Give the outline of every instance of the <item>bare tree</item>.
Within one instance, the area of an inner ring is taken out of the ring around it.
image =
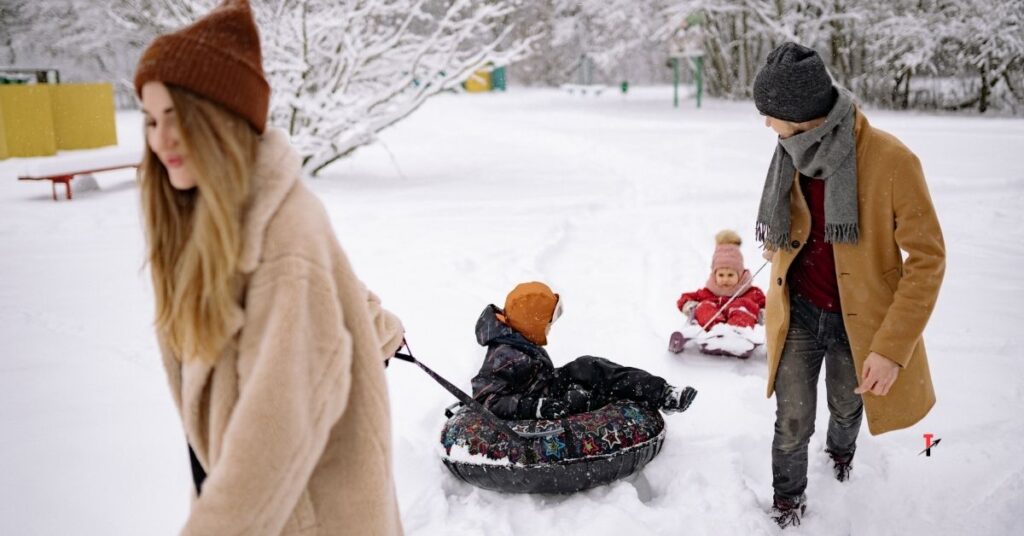
[[[474,71],[491,66],[502,66],[526,56],[536,36],[512,37],[513,26],[505,22],[521,0],[251,0],[261,30],[265,71],[273,89],[271,122],[288,130],[302,155],[304,170],[315,175],[332,162],[375,140],[377,133],[415,112],[430,96],[459,87]],[[116,80],[124,95],[132,99],[131,77],[142,48],[156,36],[189,23],[219,4],[218,0],[10,0],[12,4],[0,11],[6,29],[21,23],[20,31],[8,38],[19,50],[32,50],[31,56],[61,60],[72,69]]]
[[[819,50],[837,81],[855,91],[867,103],[905,108],[1024,111],[1024,2],[1018,0],[253,0],[263,34],[267,72],[275,88],[272,121],[289,129],[303,151],[307,171],[314,172],[373,139],[378,131],[408,115],[435,93],[457,87],[472,71],[486,65],[511,65],[513,81],[547,85],[589,79],[599,84],[628,79],[634,83],[667,82],[668,39],[688,16],[698,12],[704,22],[705,82],[709,95],[749,99],[754,76],[770,50],[785,41],[796,41]],[[140,50],[155,36],[188,23],[212,8],[219,0],[3,0],[0,4],[0,61],[61,68],[63,79],[114,79],[122,105],[134,101],[131,78]]]
[[[667,52],[663,41],[654,34],[660,24],[662,0],[533,0],[513,16],[521,30],[540,37],[535,54],[513,66],[516,79],[529,84],[557,85],[568,82],[591,83],[614,83],[631,78],[640,82],[656,81],[658,66],[664,63]]]
[[[434,94],[457,87],[475,71],[490,65],[501,66],[525,56],[533,39],[510,39],[511,26],[499,28],[504,19],[515,7],[509,0],[392,0],[332,2],[320,0],[287,0],[261,12],[267,72],[274,90],[272,120],[288,130],[302,153],[305,169],[314,174],[355,149],[373,141],[377,133],[409,115]]]
[[[950,109],[962,109],[977,106],[979,113],[985,113],[993,104],[993,92],[1002,84],[1015,99],[1021,99],[1021,89],[1014,86],[1011,76],[1015,71],[1018,75],[1024,68],[1024,2],[990,2],[983,0],[961,0],[960,2],[940,3],[940,12],[946,26],[950,28],[942,44],[942,51],[949,56],[952,63],[963,68],[969,77],[972,72],[977,77],[971,86],[976,89],[976,95],[949,106]]]
[[[25,67],[45,67],[61,70],[61,79],[70,81],[104,79],[113,81],[120,104],[127,104],[133,101],[129,76],[137,58],[132,52],[142,45],[129,34],[121,31],[120,26],[110,16],[106,3],[83,0],[5,0],[0,10],[0,42],[10,47],[6,54],[0,54],[0,62]]]
[[[699,10],[706,15],[705,45],[708,87],[711,94],[748,99],[756,70],[771,49],[785,41],[796,41],[820,51],[837,81],[855,91],[866,101],[899,107],[962,109],[976,107],[982,113],[992,106],[1017,110],[1024,101],[1024,1],[996,2],[989,0],[668,0],[666,25],[660,33],[670,31],[687,15]]]

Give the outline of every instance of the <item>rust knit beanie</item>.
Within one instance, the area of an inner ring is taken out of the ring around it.
[[[144,52],[139,62],[134,81],[136,92],[140,98],[143,85],[151,81],[157,81],[185,89],[220,105],[248,121],[259,134],[265,130],[269,106],[270,88],[263,73],[259,35],[248,0],[225,0],[222,4],[192,24],[174,32],[157,37]]]

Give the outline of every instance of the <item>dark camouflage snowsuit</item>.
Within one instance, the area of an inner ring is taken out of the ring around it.
[[[495,315],[502,311],[494,305],[487,305],[475,325],[478,344],[489,347],[479,373],[472,379],[473,397],[499,417],[506,419],[538,419],[537,405],[541,398],[562,401],[570,414],[590,411],[618,399],[629,399],[657,409],[661,404],[667,385],[665,380],[639,369],[622,366],[603,358],[590,356],[580,357],[556,369],[544,348],[533,343],[509,326],[499,321]]]

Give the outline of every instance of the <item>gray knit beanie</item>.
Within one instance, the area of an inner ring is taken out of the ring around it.
[[[787,42],[773,50],[768,56],[766,63],[757,74],[754,84],[754,98],[756,107],[762,114],[779,119],[795,122],[803,122],[826,116],[834,104],[837,93],[821,58],[814,50],[792,42]]]

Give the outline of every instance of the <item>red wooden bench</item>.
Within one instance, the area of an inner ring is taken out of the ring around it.
[[[141,160],[141,150],[115,147],[109,148],[85,150],[62,153],[56,156],[33,159],[27,169],[18,175],[18,180],[30,181],[51,180],[53,201],[57,200],[56,188],[58,183],[64,184],[68,201],[73,198],[72,193],[71,182],[76,176],[127,168],[138,168]]]

